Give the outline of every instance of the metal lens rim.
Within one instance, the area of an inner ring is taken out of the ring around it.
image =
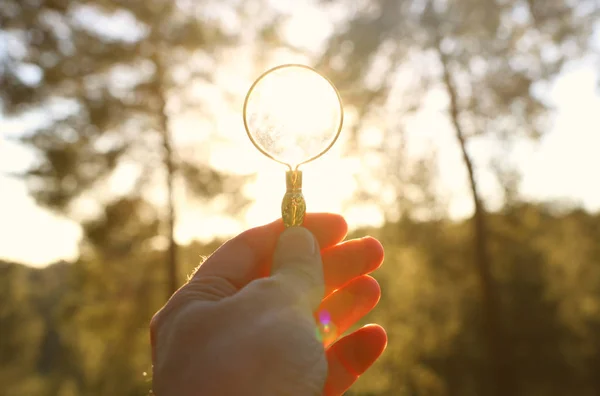
[[[246,132],[253,145],[263,154],[269,158],[277,162],[285,165],[292,169],[291,165],[282,161],[277,159],[263,149],[254,139],[250,131],[247,120],[247,106],[252,92],[261,80],[271,73],[286,68],[301,68],[309,70],[317,74],[327,82],[333,89],[337,97],[340,110],[340,121],[335,136],[329,145],[322,151],[318,154],[296,165],[296,170],[301,165],[312,161],[320,157],[324,154],[334,145],[338,138],[342,129],[344,117],[343,104],[339,92],[333,83],[326,77],[313,68],[309,66],[301,64],[283,64],[270,69],[261,74],[253,83],[247,93],[244,101],[243,112],[243,121]]]

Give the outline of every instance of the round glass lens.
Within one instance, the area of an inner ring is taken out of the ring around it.
[[[287,65],[273,69],[262,75],[254,84],[248,94],[244,109],[244,120],[248,134],[261,151],[278,161],[294,167],[317,157],[329,148],[336,139],[340,131],[343,118],[341,102],[336,90],[328,80],[310,68],[297,65]]]

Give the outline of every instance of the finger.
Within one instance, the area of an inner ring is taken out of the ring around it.
[[[326,352],[328,363],[328,376],[324,390],[324,396],[338,396],[344,394],[358,378],[362,374],[378,359],[385,349],[387,342],[387,336],[384,329],[377,325],[368,325],[341,339],[330,347]]]
[[[201,265],[192,278],[191,282],[206,277],[215,277],[225,280],[239,290],[254,279],[266,276],[270,273],[272,258],[279,236],[285,230],[281,219],[266,225],[250,229],[231,239],[223,245]],[[343,240],[347,232],[347,225],[343,217],[334,214],[322,213],[306,214],[303,227],[309,230],[314,236],[322,250],[334,245]]]
[[[347,241],[329,248],[322,252],[322,256],[325,285],[325,294],[326,296],[343,286],[358,276],[367,274],[375,270],[382,264],[384,257],[384,251],[380,242],[370,236],[364,238]]]
[[[305,306],[310,309],[306,311],[309,315],[319,306],[324,294],[324,284],[321,258],[319,245],[313,235],[305,227],[290,227],[281,234],[274,255],[272,270],[272,278],[278,282],[280,291],[295,303],[306,302]]]
[[[345,286],[329,296],[322,302],[317,313],[316,318],[323,338],[323,342],[326,347],[338,338],[342,334],[374,308],[379,300],[381,293],[380,288],[376,280],[369,276],[363,275],[353,280]]]

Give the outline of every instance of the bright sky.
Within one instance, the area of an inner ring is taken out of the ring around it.
[[[552,130],[544,136],[537,148],[522,147],[520,164],[524,176],[522,191],[528,198],[536,200],[572,199],[591,211],[600,210],[600,186],[597,182],[600,165],[600,97],[596,92],[598,73],[589,65],[579,65],[566,73],[558,80],[552,92],[552,97],[557,108]],[[23,182],[0,175],[0,258],[38,265],[44,265],[59,259],[72,259],[77,256],[77,243],[80,233],[78,226],[37,206],[29,196]],[[282,167],[263,157],[250,144],[239,124],[235,129],[243,139],[238,140],[240,144],[228,147],[220,154],[220,158],[237,158],[237,163],[259,172],[258,180],[247,188],[248,195],[256,200],[246,214],[246,224],[240,224],[206,212],[202,208],[191,210],[179,221],[178,238],[183,243],[195,237],[210,238],[210,230],[215,228],[225,235],[237,232],[244,226],[257,225],[278,217],[284,186],[284,176]],[[345,204],[354,190],[353,167],[360,165],[342,157],[340,151],[334,147],[327,155],[304,168],[304,191],[310,211],[342,211],[352,225],[379,223],[383,217],[373,208],[347,208]],[[439,145],[441,180],[449,180],[445,187],[451,198],[450,210],[453,217],[460,218],[470,213],[471,209],[466,182],[457,184],[455,180],[465,180],[459,154],[450,134],[440,134]],[[29,161],[30,154],[4,140],[0,142],[0,173],[20,168]],[[424,111],[411,127],[425,136],[431,133],[431,115],[438,111],[433,108]],[[7,133],[19,126],[4,122],[0,128]],[[228,122],[241,124],[241,118]],[[486,192],[493,197],[493,191]]]
[[[518,163],[524,177],[520,190],[528,199],[536,200],[570,199],[591,211],[600,211],[600,186],[597,182],[600,165],[600,98],[597,89],[600,73],[590,64],[583,62],[572,66],[555,82],[550,98],[556,107],[552,126],[537,146],[518,146]],[[28,195],[25,184],[1,174],[22,169],[32,160],[32,154],[2,137],[17,135],[40,120],[34,117],[10,121],[0,119],[0,258],[41,266],[63,259],[72,260],[77,256],[77,247],[80,231],[76,224],[38,207]],[[218,119],[218,131],[227,131],[229,143],[211,147],[211,163],[220,168],[250,170],[259,174],[256,182],[247,186],[245,193],[254,200],[242,223],[221,217],[207,208],[181,207],[177,233],[178,242],[184,243],[196,238],[203,239],[234,234],[247,227],[264,223],[280,216],[280,204],[284,189],[284,167],[262,156],[250,143],[243,129],[240,106],[239,114]],[[309,211],[324,211],[341,212],[346,216],[351,226],[382,223],[382,216],[376,208],[348,205],[355,187],[354,173],[360,169],[360,163],[350,158],[343,158],[341,149],[345,138],[343,130],[339,141],[327,155],[304,167],[304,191]],[[472,209],[468,192],[466,176],[458,148],[450,130],[440,126],[440,112],[443,101],[433,100],[409,125],[410,144],[416,146],[434,144],[439,152],[440,180],[449,200],[449,210],[452,218],[461,218],[470,214]],[[481,180],[484,192],[492,206],[498,195],[484,174]],[[323,24],[321,31],[328,29],[327,22],[319,19],[319,15],[307,11],[301,18],[309,19],[313,25]],[[472,147],[472,154],[484,156],[491,149],[484,144]],[[309,47],[316,45],[318,38],[307,35],[301,43]],[[294,35],[295,24],[290,23],[289,34]],[[182,126],[193,121],[180,120]],[[282,56],[284,61],[299,61]]]

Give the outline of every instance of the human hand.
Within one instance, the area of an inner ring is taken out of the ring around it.
[[[383,262],[383,248],[379,242],[369,237],[340,243],[346,235],[347,225],[342,217],[330,214],[306,214],[304,227],[293,227],[284,231],[281,221],[248,230],[227,242],[202,264],[188,283],[179,289],[153,318],[151,324],[154,393],[158,396],[226,395],[318,395],[335,396],[343,394],[354,382],[382,353],[387,341],[385,331],[377,325],[366,326],[342,338],[338,338],[376,305],[381,293],[377,282],[367,275]],[[318,336],[316,321],[320,318],[330,321],[321,325],[323,338]]]

